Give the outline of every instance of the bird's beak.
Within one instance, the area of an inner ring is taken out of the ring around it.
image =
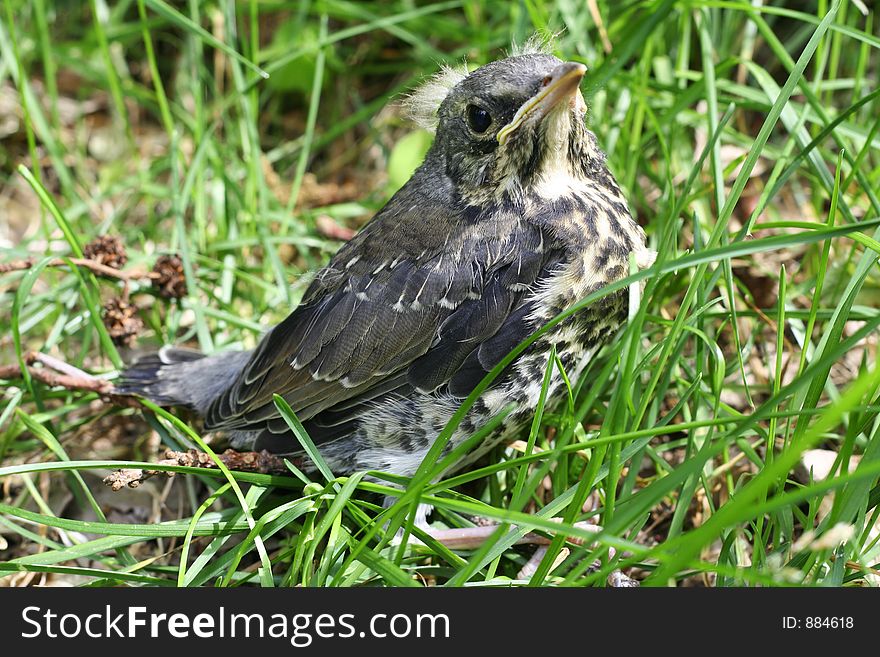
[[[583,64],[574,62],[566,62],[556,67],[547,77],[538,92],[523,104],[516,113],[510,123],[501,128],[497,135],[498,142],[503,145],[516,130],[526,121],[532,119],[539,121],[563,100],[571,99],[577,91],[580,83],[587,70]]]

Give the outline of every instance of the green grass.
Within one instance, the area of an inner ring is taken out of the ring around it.
[[[126,290],[144,323],[138,346],[191,343],[207,351],[250,347],[297,303],[311,272],[340,246],[321,226],[360,227],[418,162],[424,144],[392,103],[443,62],[484,64],[535,32],[557,32],[555,54],[586,63],[589,121],[659,259],[653,267],[580,301],[575,310],[616,289],[642,290],[629,322],[555,408],[540,406],[518,449],[499,448],[475,469],[440,479],[443,447],[479,388],[441,433],[415,477],[337,477],[324,466],[310,480],[298,471],[279,476],[162,466],[185,474],[147,486],[160,502],[120,502],[93,474],[156,459],[163,444],[212,449],[184,418],[160,409],[122,409],[101,403],[94,394],[53,389],[31,379],[0,382],[0,575],[19,585],[54,577],[90,585],[599,586],[620,566],[651,585],[876,586],[880,559],[880,369],[876,364],[880,316],[880,112],[878,27],[850,1],[820,1],[807,13],[776,4],[718,0],[597,2],[613,50],[606,52],[595,19],[581,2],[267,2],[127,0],[56,7],[51,2],[4,0],[0,20],[0,92],[13,99],[15,126],[0,133],[0,263],[34,256],[33,269],[0,274],[0,364],[14,364],[30,349],[50,353],[91,372],[112,376],[130,355],[115,346],[101,318],[103,301],[123,294],[122,283],[48,261],[75,256],[98,234],[120,235],[127,247],[130,269],[148,270],[160,253],[180,253],[189,289],[183,299],[169,302],[135,279]],[[467,527],[475,515],[502,523],[490,541],[475,551],[452,552],[412,526],[410,513],[420,501],[435,505],[434,522]],[[513,546],[529,530],[555,537],[532,578],[516,579],[534,548]],[[827,478],[803,472],[804,454],[817,448],[833,461]],[[315,450],[280,397],[277,406],[308,452]],[[425,540],[417,549],[392,543],[398,528]],[[598,535],[574,526],[591,518],[604,528]],[[386,510],[376,503],[385,493],[398,499]]]

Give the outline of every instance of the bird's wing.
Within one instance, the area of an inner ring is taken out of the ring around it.
[[[273,392],[282,395],[304,422],[323,412],[338,425],[376,397],[393,391],[404,395],[413,390],[431,391],[448,384],[452,393],[466,396],[483,375],[528,333],[529,308],[522,303],[527,291],[533,288],[559,264],[561,253],[548,247],[540,228],[517,219],[504,231],[493,230],[494,240],[479,230],[466,231],[435,253],[420,253],[388,261],[368,229],[343,248],[311,285],[301,305],[263,339],[246,366],[227,391],[210,406],[205,419],[207,428],[246,430],[268,427],[273,433],[287,432],[272,401]]]

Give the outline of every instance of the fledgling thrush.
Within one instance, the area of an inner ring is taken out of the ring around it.
[[[534,51],[494,62],[467,74],[446,69],[410,98],[411,109],[436,130],[436,139],[418,170],[361,231],[318,272],[297,309],[264,336],[255,350],[210,355],[170,347],[140,360],[124,373],[117,391],[142,395],[164,405],[188,405],[205,418],[205,429],[226,431],[235,448],[297,454],[299,445],[273,403],[273,392],[283,396],[298,416],[336,475],[365,469],[412,475],[434,440],[464,398],[509,351],[546,322],[588,294],[627,275],[631,252],[642,267],[654,260],[593,135],[585,126],[586,105],[578,87],[586,67]],[[552,347],[570,379],[576,379],[603,342],[626,320],[628,298],[622,291],[602,298],[543,335],[499,376],[469,410],[446,448],[451,449],[509,403],[516,405],[503,424],[457,467],[471,461],[530,421],[539,396]],[[549,400],[563,393],[562,378],[556,372],[550,383]]]

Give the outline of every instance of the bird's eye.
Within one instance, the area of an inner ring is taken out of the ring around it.
[[[492,123],[492,118],[488,111],[478,106],[472,104],[467,106],[467,118],[470,128],[475,132],[480,134],[486,132]]]

